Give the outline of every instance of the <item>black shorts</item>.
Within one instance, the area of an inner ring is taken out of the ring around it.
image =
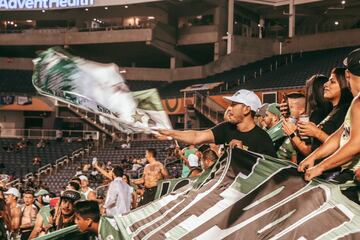
[[[144,205],[154,200],[155,198],[156,193],[157,189],[157,187],[152,187],[154,188],[145,188],[144,194],[142,200],[140,202],[140,206]]]

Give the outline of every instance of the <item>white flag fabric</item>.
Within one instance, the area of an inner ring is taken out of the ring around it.
[[[118,67],[114,64],[103,64],[87,60],[77,57],[71,55],[60,48],[55,47],[40,53],[38,57],[34,61],[33,85],[40,94],[45,95],[76,106],[99,115],[99,119],[103,123],[111,125],[120,130],[127,133],[140,132],[145,132],[150,133],[154,129],[164,128],[165,129],[170,129],[171,125],[168,117],[161,104],[161,101],[156,89],[152,89],[135,92],[130,91],[119,71]]]

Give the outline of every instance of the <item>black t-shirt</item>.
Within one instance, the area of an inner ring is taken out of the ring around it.
[[[229,143],[231,140],[236,139],[242,141],[243,145],[244,145],[244,149],[252,151],[257,153],[264,154],[271,156],[276,157],[276,153],[273,144],[269,135],[262,129],[258,126],[256,126],[251,130],[247,132],[240,132],[235,125],[228,122],[224,122],[217,125],[211,129],[214,136],[215,142],[217,144],[222,144]]]
[[[319,124],[318,127],[327,134],[330,135],[336,131],[343,123],[347,112],[350,105],[348,104],[344,104],[334,108]],[[314,150],[320,146],[322,144],[318,139],[314,138],[312,142],[312,150]]]

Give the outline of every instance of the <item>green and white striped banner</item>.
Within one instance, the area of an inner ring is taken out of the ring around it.
[[[304,181],[303,174],[296,171],[296,166],[289,162],[237,149],[228,150],[209,171],[205,172],[197,179],[186,184],[181,188],[158,199],[125,215],[115,217],[117,227],[121,235],[120,239],[202,239],[206,240],[213,239],[310,239],[326,240],[339,239],[360,239],[360,206],[346,198],[340,191],[340,186],[317,179],[309,182]]]

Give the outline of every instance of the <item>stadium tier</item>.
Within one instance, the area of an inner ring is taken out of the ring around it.
[[[20,139],[8,139],[0,138],[0,143],[1,147],[0,152],[0,162],[4,164],[5,167],[2,170],[16,177],[22,177],[26,174],[32,172],[36,172],[38,168],[48,164],[54,164],[56,160],[64,156],[69,155],[76,150],[81,148],[85,146],[85,143],[79,142],[73,142],[69,143],[65,142],[47,141],[45,146],[40,148],[36,146],[40,141],[30,140],[26,140],[26,147],[17,147],[17,145],[20,141]],[[41,159],[39,164],[34,164],[33,159],[38,156]]]

